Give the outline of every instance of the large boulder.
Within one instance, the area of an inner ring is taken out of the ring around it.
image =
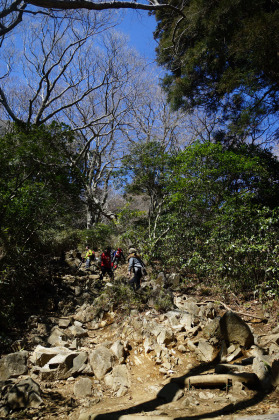
[[[237,344],[247,349],[251,347],[254,343],[254,338],[252,333],[248,325],[235,313],[231,311],[227,311],[220,320],[220,328],[222,337],[225,341],[227,346],[231,344]]]
[[[62,346],[60,347],[53,347],[49,348],[38,345],[30,357],[30,361],[35,365],[41,367],[45,366],[49,361],[59,354],[66,355],[73,352]],[[77,356],[77,353],[73,353],[76,354]]]
[[[56,347],[46,348],[39,345],[34,351],[29,360],[35,365],[33,371],[39,373],[42,380],[50,380],[65,379],[70,376],[74,376],[83,371],[87,366],[87,362],[88,356],[86,352],[79,352],[73,351],[64,347]]]
[[[102,379],[112,368],[114,363],[115,357],[113,353],[108,349],[104,346],[103,347],[102,345],[97,348],[89,353],[89,363],[97,379]]]
[[[28,372],[27,363],[28,352],[26,351],[18,351],[20,352],[11,353],[7,355],[2,357],[0,360],[0,381],[4,381],[10,378],[19,376],[24,374]]]

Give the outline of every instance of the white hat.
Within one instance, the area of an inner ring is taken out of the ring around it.
[[[129,250],[129,254],[136,253],[137,252],[135,248],[130,248]]]

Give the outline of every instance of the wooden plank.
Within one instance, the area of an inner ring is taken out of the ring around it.
[[[279,420],[279,413],[274,413],[276,414],[268,414],[262,415],[250,416],[238,417],[234,420]]]
[[[233,383],[234,382],[239,382],[254,386],[258,384],[258,377],[253,373],[242,372],[244,373],[226,374],[210,374],[193,376],[189,377],[184,380],[184,385],[188,387],[192,386],[209,386],[228,385],[229,382]]]

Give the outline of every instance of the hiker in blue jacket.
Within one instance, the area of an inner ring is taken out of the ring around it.
[[[140,287],[140,281],[143,276],[143,274],[145,271],[145,266],[143,262],[137,252],[135,248],[130,248],[129,251],[128,262],[129,260],[128,273],[128,277],[131,277],[132,273],[135,275],[129,281],[129,285],[134,289],[132,290],[137,291]]]

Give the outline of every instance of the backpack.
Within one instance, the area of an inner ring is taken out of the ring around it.
[[[90,256],[90,260],[93,260],[91,261],[95,260],[95,253],[93,250]]]
[[[119,258],[121,256],[122,250],[121,248],[118,248],[115,254],[115,257]]]
[[[141,265],[141,270],[142,276],[146,276],[147,275],[147,271],[145,267],[145,265],[141,259],[141,257],[140,259],[137,255],[136,259],[137,258]]]

